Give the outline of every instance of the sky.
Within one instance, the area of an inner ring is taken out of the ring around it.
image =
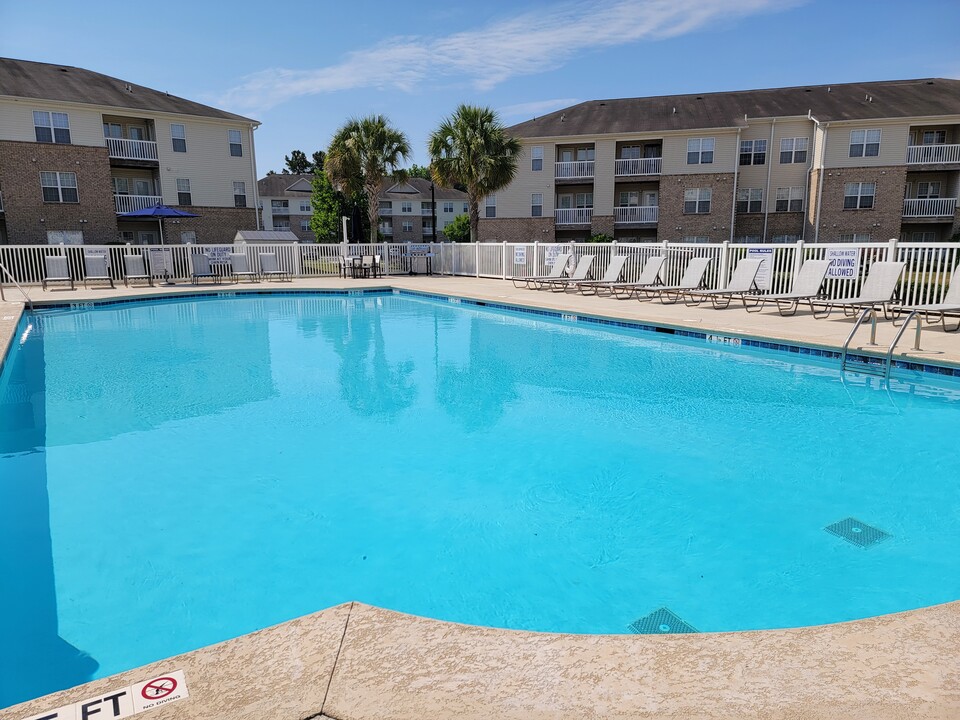
[[[315,0],[311,3],[273,5],[239,0],[229,3],[171,0],[151,5],[99,1],[27,3],[0,0],[0,56],[82,67],[244,115],[262,123],[255,136],[258,175],[281,170],[291,150],[325,150],[336,130],[350,118],[381,113],[408,136],[412,151],[409,163],[429,164],[426,143],[430,132],[461,103],[490,106],[507,126],[586,100],[925,77],[960,78],[960,0],[594,0],[590,2],[487,0],[478,3]]]

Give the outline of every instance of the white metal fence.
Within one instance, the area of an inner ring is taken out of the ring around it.
[[[668,285],[677,283],[691,257],[711,257],[706,283],[711,288],[724,288],[739,260],[748,256],[769,260],[764,291],[778,293],[790,291],[794,277],[805,259],[844,259],[847,273],[830,272],[824,286],[824,296],[835,299],[856,297],[872,263],[885,260],[901,260],[907,265],[899,287],[899,300],[908,304],[941,302],[954,269],[960,264],[960,243],[915,243],[892,240],[881,243],[807,243],[761,244],[664,242],[660,243],[527,243],[431,244],[387,243],[365,244],[296,244],[178,245],[158,246],[124,245],[97,246],[83,245],[0,245],[0,262],[20,285],[39,285],[44,277],[44,256],[67,255],[74,279],[82,280],[84,253],[106,254],[114,280],[123,280],[123,254],[145,254],[157,274],[179,282],[191,280],[190,253],[202,252],[225,268],[231,252],[245,252],[251,269],[259,267],[259,253],[276,253],[280,267],[295,277],[307,278],[340,275],[342,255],[381,255],[385,275],[426,272],[428,252],[434,274],[506,279],[549,274],[558,254],[571,253],[573,263],[584,255],[595,255],[592,276],[600,277],[614,255],[627,255],[621,280],[636,281],[646,260],[655,254],[667,257],[661,279]],[[163,271],[158,271],[160,255],[164,256]],[[4,275],[0,279],[8,286],[11,280]]]

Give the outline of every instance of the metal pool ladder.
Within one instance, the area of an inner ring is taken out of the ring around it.
[[[5,266],[0,262],[0,268],[6,276],[18,289],[25,299],[28,306],[32,312],[34,308],[32,302],[27,293],[20,285]],[[5,297],[3,291],[3,283],[1,278],[0,281],[0,300],[5,301]]]
[[[865,309],[861,312],[843,345],[841,356],[841,372],[851,370],[860,373],[874,375],[889,380],[892,364],[892,357],[895,349],[911,321],[916,319],[916,331],[913,349],[920,350],[920,341],[922,325],[920,316],[917,311],[910,311],[905,320],[898,330],[893,340],[888,347],[882,363],[868,362],[849,359],[849,346],[861,325],[869,318],[871,324],[870,341],[867,345],[877,347],[876,338],[877,313],[875,308],[871,307]]]

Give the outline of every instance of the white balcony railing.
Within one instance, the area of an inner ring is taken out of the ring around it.
[[[393,211],[392,207],[379,207],[378,212],[379,216],[384,217],[388,217],[393,215]]]
[[[579,161],[555,162],[555,178],[562,179],[593,178],[595,161],[590,160],[588,161]]]
[[[393,236],[393,229],[392,225],[380,225],[378,229],[381,234],[385,236]]]
[[[152,207],[158,204],[162,203],[162,197],[150,195],[134,195],[116,194],[115,199],[116,212],[121,213],[137,211]]]
[[[908,146],[906,160],[906,164],[960,163],[960,144],[932,144],[930,145],[922,145]]]
[[[661,175],[662,163],[662,158],[645,158],[617,159],[615,162],[615,175],[620,176]]]
[[[566,209],[555,209],[555,224],[576,225],[591,224],[593,208],[568,208]]]
[[[421,215],[425,217],[431,217],[433,214],[433,208],[423,207],[421,209]]]
[[[953,217],[956,211],[957,198],[938,198],[934,199],[905,199],[903,207],[903,217],[916,217],[920,218],[929,217]]]
[[[615,223],[657,223],[659,206],[619,206],[614,208],[614,214]]]
[[[271,206],[271,215],[290,215],[290,210],[289,206]]]
[[[136,140],[109,137],[105,139],[105,144],[108,149],[109,157],[120,159],[145,160],[158,161],[157,143],[153,141]]]

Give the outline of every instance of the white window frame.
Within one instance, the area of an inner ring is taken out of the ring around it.
[[[793,243],[800,241],[800,236],[797,234],[784,234],[782,235],[776,235],[771,238],[771,242],[780,244]]]
[[[310,232],[310,219],[301,219],[301,232]]]
[[[712,200],[712,188],[687,188],[684,192],[684,197],[683,214],[708,214],[711,212]]]
[[[170,126],[172,145],[173,152],[178,152],[187,153],[187,146],[185,125],[181,123],[171,123]],[[182,142],[182,148],[178,148],[178,141]]]
[[[846,234],[842,234],[838,237],[839,242],[848,242],[852,243],[859,242],[870,242],[873,236],[869,233],[850,233]]]
[[[50,144],[71,144],[71,138],[68,113],[48,111],[38,111],[34,110],[33,114],[36,142]],[[40,130],[49,131],[50,140],[40,139]]]
[[[538,172],[542,171],[543,167],[544,147],[541,145],[536,145],[531,147],[531,172]]]
[[[41,197],[44,203],[76,204],[79,204],[79,192],[77,182],[77,176],[75,172],[40,171]],[[57,193],[57,199],[47,199],[43,191],[45,189],[55,189]],[[64,190],[73,190],[76,194],[76,199],[64,199]],[[56,184],[51,184],[52,180]]]
[[[691,138],[687,140],[687,165],[706,164],[712,164],[714,159],[715,145],[715,138],[712,137],[708,138]]]
[[[806,163],[809,144],[809,138],[805,137],[798,137],[796,138],[781,138],[780,145],[780,157],[779,161],[781,164],[802,163]]]
[[[196,231],[181,231],[180,236],[181,244],[196,244]]]
[[[880,154],[880,147],[882,139],[882,130],[878,128],[872,129],[850,130],[849,157],[878,157]]]
[[[401,201],[401,213],[412,213],[412,201]]]
[[[228,135],[229,153],[231,157],[242,157],[243,155],[242,132],[238,129],[228,129]]]
[[[413,224],[412,220],[403,220],[402,223],[402,232],[406,232],[408,233],[413,231]]]
[[[922,145],[931,145],[946,144],[946,130],[931,130],[922,132],[921,141]]]
[[[497,214],[496,215],[497,206],[496,208],[497,198],[496,194],[486,196],[484,203],[485,213],[485,218],[496,218]]]
[[[741,140],[740,144],[739,165],[743,166],[748,165],[762,165],[766,164],[767,147],[767,139],[753,139],[751,140]]]
[[[454,211],[454,204],[451,200],[443,203],[443,213],[452,214]]]
[[[119,139],[123,138],[123,127],[120,123],[104,122],[103,125],[104,133],[104,137],[107,138]],[[116,130],[116,134],[112,134],[114,129]]]
[[[623,145],[620,149],[619,159],[641,159],[643,150],[642,145]]]
[[[737,190],[736,213],[761,213],[763,202],[763,192],[762,188],[742,188]]]
[[[300,200],[299,205],[300,212],[305,213],[312,213],[312,208],[310,200]]]
[[[686,236],[682,238],[682,242],[686,243],[705,244],[710,242],[710,236]]]
[[[620,191],[618,198],[618,207],[639,207],[641,195],[639,190],[632,190],[630,191]]]
[[[792,187],[778,187],[776,190],[776,195],[775,212],[802,212],[804,203],[804,188],[800,186]]]
[[[234,207],[239,208],[246,208],[247,206],[245,186],[245,182],[233,181]]]
[[[112,190],[115,195],[130,195],[129,186],[129,179],[125,177],[111,177]]]
[[[543,213],[543,193],[531,193],[531,217],[542,217]]]
[[[924,182],[917,182],[917,190],[916,199],[937,199],[941,197],[941,181],[926,181]]]
[[[876,183],[868,182],[853,182],[844,184],[844,197],[843,210],[869,210],[874,208],[876,204]],[[848,198],[856,198],[856,205],[848,207]],[[865,204],[866,198],[869,198],[869,202]]]
[[[188,206],[192,205],[192,192],[190,180],[187,178],[176,178],[176,185],[178,200],[178,205],[184,205]],[[188,195],[187,202],[183,202],[183,195]]]
[[[937,242],[937,231],[915,231],[911,233],[911,242],[919,243],[926,242]]]

